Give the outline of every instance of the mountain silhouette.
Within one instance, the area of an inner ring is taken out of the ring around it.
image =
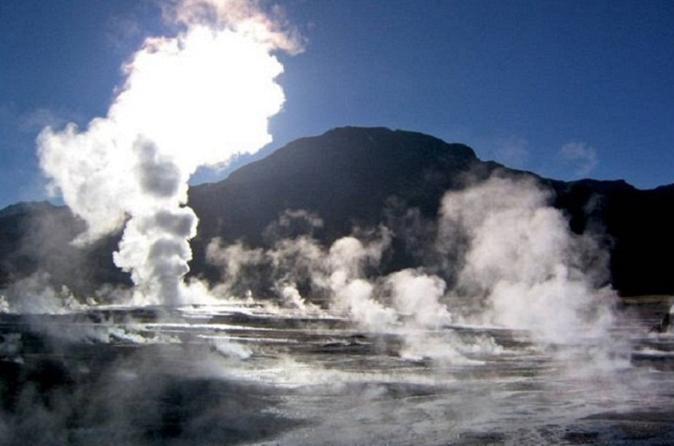
[[[552,204],[567,215],[571,230],[579,234],[589,232],[601,235],[609,254],[610,283],[623,295],[674,294],[674,275],[671,270],[671,254],[674,250],[674,184],[650,190],[639,190],[623,181],[586,180],[566,182],[542,178],[533,173],[511,169],[491,161],[480,161],[470,147],[462,144],[450,144],[426,134],[383,128],[344,127],[331,130],[319,136],[298,139],[277,150],[267,157],[239,168],[223,181],[190,187],[189,204],[200,218],[198,235],[192,242],[194,257],[191,274],[215,281],[219,272],[207,264],[205,257],[206,246],[216,236],[227,242],[241,241],[252,246],[265,246],[274,242],[273,223],[287,210],[303,210],[322,219],[323,225],[314,229],[314,237],[326,244],[359,228],[364,229],[385,225],[393,230],[393,253],[382,267],[387,270],[416,265],[421,259],[407,238],[414,225],[409,225],[409,215],[415,216],[416,238],[432,237],[432,225],[437,217],[442,196],[447,190],[458,190],[485,179],[498,170],[501,175],[532,178],[552,191]],[[68,243],[84,226],[67,208],[41,203],[11,205],[0,212],[0,281],[5,284],[38,271],[47,271],[54,283],[67,285],[80,292],[91,292],[103,283],[128,284],[128,278],[113,265],[111,257],[121,234],[113,234],[86,248],[75,248]]]

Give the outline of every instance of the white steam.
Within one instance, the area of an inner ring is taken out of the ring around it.
[[[602,251],[593,239],[571,233],[566,218],[556,209],[549,205],[550,195],[531,179],[509,179],[495,176],[483,183],[460,192],[448,192],[442,200],[441,215],[441,238],[452,240],[460,232],[467,241],[467,248],[459,275],[457,293],[484,304],[483,315],[491,322],[513,328],[526,329],[549,340],[564,341],[581,336],[597,335],[606,329],[611,319],[607,297],[612,294],[608,288],[600,288],[604,270]]]
[[[71,122],[62,131],[46,127],[37,138],[41,167],[73,212],[86,221],[88,229],[77,241],[85,244],[126,224],[119,250],[114,256],[115,264],[132,275],[140,302],[163,302],[174,304],[184,301],[183,279],[191,256],[189,241],[196,233],[197,216],[186,206],[188,180],[199,166],[227,163],[237,154],[254,152],[272,140],[267,128],[269,118],[280,111],[284,100],[283,90],[274,80],[284,69],[272,52],[279,50],[294,52],[300,50],[297,39],[282,32],[281,28],[247,1],[185,0],[172,5],[172,17],[185,28],[175,36],[148,38],[124,67],[125,81],[113,101],[105,117],[93,119],[83,131]]]
[[[0,313],[29,314],[61,314],[83,309],[85,306],[77,300],[67,287],[63,286],[55,290],[49,283],[49,276],[44,273],[37,273],[13,282],[7,287],[0,290]]]
[[[423,328],[436,328],[451,322],[451,315],[446,305],[441,303],[445,294],[446,284],[442,279],[436,276],[424,274],[411,269],[407,269],[389,275],[386,279],[386,283],[390,288],[394,306],[401,315],[410,317],[413,324]]]
[[[360,238],[353,236],[342,237],[327,248],[308,235],[279,239],[271,249],[249,249],[238,242],[225,247],[220,239],[214,239],[208,247],[208,258],[212,263],[222,266],[224,282],[216,287],[213,293],[233,296],[246,294],[259,298],[258,294],[272,289],[274,300],[289,308],[311,315],[320,314],[347,319],[360,329],[375,335],[391,333],[399,337],[402,342],[401,356],[411,359],[430,357],[436,359],[466,360],[455,349],[459,339],[453,338],[450,342],[427,332],[451,323],[451,315],[442,301],[446,285],[442,279],[419,270],[406,269],[383,277],[378,274],[384,253],[390,248],[391,233],[383,227]],[[307,219],[309,215],[296,213],[295,218]],[[281,215],[281,221],[289,215]],[[264,275],[255,272],[264,271]]]
[[[209,245],[208,254],[210,261],[223,267],[224,284],[220,285],[230,295],[258,295],[271,290],[273,299],[289,307],[305,311],[318,305],[327,313],[349,319],[362,329],[375,333],[396,333],[403,341],[402,353],[405,357],[462,360],[463,353],[475,353],[460,338],[439,334],[449,325],[462,323],[497,326],[527,331],[535,339],[547,343],[576,343],[590,337],[604,338],[612,321],[611,303],[612,291],[605,286],[606,258],[600,245],[591,237],[573,234],[564,215],[550,205],[551,194],[532,179],[505,178],[497,175],[464,190],[448,192],[442,200],[437,239],[430,249],[446,253],[447,259],[441,263],[454,270],[447,276],[456,278],[451,287],[441,277],[421,268],[401,270],[381,276],[382,261],[393,236],[384,226],[364,237],[346,236],[325,247],[308,235],[279,239],[271,249],[250,249],[239,243],[225,247],[217,238]],[[492,340],[485,339],[483,344],[494,353],[499,349]]]
[[[333,296],[333,308],[339,312],[348,314],[356,322],[369,329],[382,331],[396,322],[396,313],[373,298],[375,288],[373,284],[364,278],[363,269],[367,264],[378,263],[381,258],[383,248],[388,245],[389,240],[387,232],[386,237],[381,242],[365,244],[353,237],[345,237],[334,242],[329,251],[327,261],[330,288]]]

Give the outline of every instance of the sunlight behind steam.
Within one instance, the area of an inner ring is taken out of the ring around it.
[[[254,3],[235,0],[187,0],[174,4],[174,20],[185,27],[175,37],[149,37],[124,67],[125,81],[111,104],[106,117],[93,119],[84,131],[71,122],[62,131],[46,127],[37,138],[41,167],[72,211],[86,221],[88,230],[75,241],[85,244],[126,224],[119,251],[114,254],[115,265],[130,273],[138,292],[138,303],[180,303],[185,301],[183,278],[189,269],[187,263],[191,258],[190,239],[196,235],[197,216],[186,206],[188,180],[199,166],[225,164],[238,154],[255,152],[272,140],[267,128],[269,118],[281,110],[285,95],[275,80],[284,69],[273,53],[278,50],[296,52],[300,49]]]
[[[194,168],[199,165],[220,163],[237,153],[254,151],[272,140],[267,131],[267,119],[279,111],[284,99],[281,87],[272,80],[282,72],[282,66],[263,44],[229,30],[215,31],[203,26],[198,26],[175,39],[152,39],[145,46],[125,68],[129,75],[125,88],[110,111],[109,117],[134,134],[142,134],[161,148],[162,153],[174,158],[178,164]]]

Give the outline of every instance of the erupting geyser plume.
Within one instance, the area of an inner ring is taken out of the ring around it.
[[[186,206],[188,181],[199,166],[228,163],[236,154],[253,153],[272,140],[267,128],[269,118],[280,111],[285,98],[275,79],[284,68],[274,55],[275,51],[298,52],[301,48],[297,38],[261,12],[254,2],[235,0],[182,0],[171,6],[170,17],[183,28],[175,37],[149,37],[124,66],[125,80],[104,117],[93,119],[83,131],[72,122],[60,131],[46,127],[37,139],[41,167],[73,212],[86,221],[88,230],[75,241],[85,244],[126,224],[119,249],[114,255],[115,264],[132,275],[138,302],[177,304],[185,301],[186,294],[183,282],[191,255],[189,240],[196,234],[197,216]]]

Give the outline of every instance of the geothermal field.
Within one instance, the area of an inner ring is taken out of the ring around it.
[[[0,211],[0,445],[39,445],[674,445],[674,332],[670,324],[674,286],[672,275],[674,185],[658,186],[671,177],[672,143],[672,4],[663,2],[487,2],[192,0],[32,2],[6,1],[0,7],[0,60],[19,61],[0,65],[0,199],[11,204]],[[482,160],[470,147],[420,133],[375,126],[411,126],[484,147]],[[272,135],[286,145],[271,151]]]
[[[673,438],[674,336],[648,335],[648,327],[658,319],[647,311],[626,309],[606,339],[584,338],[562,343],[535,342],[527,332],[480,325],[440,325],[433,329],[399,327],[375,332],[357,328],[352,321],[328,312],[285,309],[250,300],[179,307],[95,307],[74,309],[57,314],[1,315],[2,421],[0,433],[3,444],[133,444],[164,445],[279,444],[334,445],[379,444],[479,445],[484,444],[670,444]]]
[[[40,276],[29,277],[4,290],[1,315],[2,419],[0,433],[3,444],[103,444],[164,445],[278,444],[333,445],[378,444],[476,445],[487,444],[669,444],[674,438],[674,337],[663,318],[671,309],[667,298],[621,300],[609,287],[596,287],[595,242],[570,233],[558,211],[544,205],[544,193],[531,183],[495,178],[460,192],[445,193],[435,249],[461,265],[453,285],[422,267],[377,274],[392,237],[384,227],[364,235],[343,237],[326,247],[309,234],[281,238],[267,250],[213,240],[208,247],[209,261],[223,270],[222,280],[214,285],[193,278],[179,283],[181,304],[146,303],[137,288],[102,288],[85,300],[65,288],[53,288]],[[320,226],[321,220],[302,211],[285,214],[280,223],[301,219],[308,228]],[[489,222],[503,222],[519,243],[511,244]],[[467,238],[466,250],[452,254],[456,233]],[[510,192],[487,209],[476,204],[494,201],[503,189]]]

